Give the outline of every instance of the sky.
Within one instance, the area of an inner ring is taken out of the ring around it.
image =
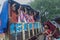
[[[0,0],[0,14],[3,6],[3,5],[6,0],[2,0],[4,1]]]
[[[13,0],[21,4],[27,4],[32,1],[35,1],[33,0]]]

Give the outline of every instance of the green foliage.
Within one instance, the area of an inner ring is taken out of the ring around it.
[[[51,19],[50,20],[56,16],[57,16],[60,15],[60,0],[35,0],[35,1],[30,3],[30,4],[33,9],[43,11],[41,13],[42,15],[45,14],[46,10],[48,12],[48,16],[45,16],[49,18],[47,19]],[[57,15],[57,14],[58,14],[59,15]]]

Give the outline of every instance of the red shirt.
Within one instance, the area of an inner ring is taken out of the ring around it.
[[[51,32],[51,30],[46,30],[45,34],[46,33],[48,36]]]
[[[11,22],[15,23],[18,22],[18,18],[16,14],[16,12],[11,9],[10,8],[10,12]]]

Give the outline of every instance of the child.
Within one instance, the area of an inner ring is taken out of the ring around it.
[[[45,34],[46,38],[46,40],[52,40],[51,36],[53,35],[51,35],[52,31],[49,29],[49,25],[45,25],[43,34]]]
[[[33,22],[35,22],[34,18],[33,11],[31,11],[29,17],[29,22],[35,23]]]
[[[26,23],[27,22],[25,16],[24,15],[25,11],[24,7],[20,6],[18,10],[19,15],[18,18],[18,22],[25,22]]]
[[[16,10],[16,5],[18,4],[14,3],[13,3],[10,8],[10,16],[9,14],[10,18],[9,17],[10,21],[10,22],[15,23],[19,22],[18,21],[18,14]]]

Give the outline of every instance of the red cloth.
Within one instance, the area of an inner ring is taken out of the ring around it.
[[[13,11],[11,7],[10,10],[10,12],[11,22],[14,23],[18,22],[18,20],[17,17],[18,19],[16,12]]]
[[[50,29],[53,33],[56,28],[56,26],[54,26],[50,21],[48,21],[44,23],[50,26]],[[56,31],[53,36],[56,38],[60,35],[58,31]]]
[[[50,26],[50,30],[53,31],[57,28],[49,21],[48,21],[43,24],[46,24]]]
[[[60,35],[59,31],[56,31],[53,36],[56,38],[58,38]]]
[[[47,30],[47,34],[48,36],[51,32],[51,30]]]
[[[12,17],[11,15],[12,19],[12,22],[17,22],[18,20],[17,21],[17,16],[15,12],[12,12]]]

